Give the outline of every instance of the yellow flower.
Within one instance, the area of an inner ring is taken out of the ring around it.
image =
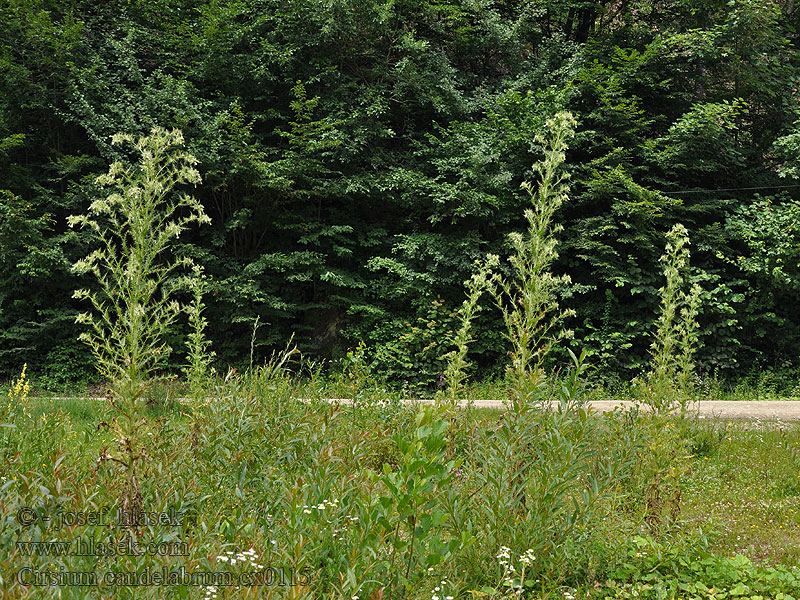
[[[19,378],[15,381],[13,381],[8,393],[9,401],[7,407],[10,410],[15,404],[21,407],[23,412],[27,414],[28,404],[28,395],[30,390],[30,386],[26,376],[27,364],[24,364]]]

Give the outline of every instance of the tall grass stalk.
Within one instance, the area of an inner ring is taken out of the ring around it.
[[[258,328],[260,327],[260,315],[257,315],[253,325],[250,344],[249,365],[249,372],[253,371],[255,345]]]

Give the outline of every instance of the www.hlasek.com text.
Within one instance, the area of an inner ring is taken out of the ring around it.
[[[129,536],[124,539],[109,541],[97,541],[91,538],[83,539],[79,538],[71,541],[34,541],[26,542],[20,541],[16,542],[17,553],[23,556],[46,556],[50,557],[67,556],[95,556],[99,557],[122,556],[189,556],[189,543],[172,541],[162,542],[145,542],[136,540]]]

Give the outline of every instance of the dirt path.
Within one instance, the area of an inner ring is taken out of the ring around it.
[[[716,419],[734,419],[784,421],[800,421],[800,401],[702,401],[692,405],[692,409],[698,412],[701,418]],[[607,402],[596,402],[592,405],[599,411],[605,411],[612,410],[614,406],[621,403]]]
[[[691,405],[691,410],[697,412],[701,418],[712,419],[764,420],[777,421],[800,421],[800,401],[792,401],[777,400],[773,401],[702,401]],[[608,412],[619,406],[625,409],[633,407],[634,403],[630,401],[593,401],[589,403],[593,410],[599,412]],[[491,400],[475,400],[473,404],[474,408],[497,409],[503,409],[504,405],[501,401]],[[419,401],[426,404],[432,401]],[[467,402],[462,402],[463,407]]]
[[[712,419],[788,421],[800,421],[800,400],[776,400],[772,401],[703,401],[691,405],[691,410],[697,412],[701,418]],[[625,409],[633,407],[634,403],[630,401],[591,401],[592,410],[599,412],[608,412],[619,406]],[[503,402],[498,400],[474,400],[473,408],[490,409],[505,409]],[[99,401],[104,399],[99,398],[55,397],[51,400],[82,399]],[[350,400],[345,399],[326,399],[332,403],[350,404]],[[431,400],[407,401],[407,404],[419,403],[424,404],[432,404]],[[466,401],[461,401],[461,407],[466,406]]]

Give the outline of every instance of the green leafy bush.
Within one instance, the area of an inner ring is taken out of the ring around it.
[[[98,382],[99,378],[92,355],[86,352],[85,345],[76,340],[58,344],[49,351],[41,367],[41,374],[37,379],[37,384],[44,388],[56,388],[71,384],[81,384]]]
[[[639,598],[656,600],[682,598],[689,600],[709,600],[713,598],[759,600],[769,599],[786,600],[800,597],[800,568],[759,566],[742,556],[726,557],[714,556],[701,549],[668,547],[651,538],[637,537],[631,542],[611,574],[613,581],[609,581],[602,589],[592,593],[592,597],[609,599],[626,599]]]

